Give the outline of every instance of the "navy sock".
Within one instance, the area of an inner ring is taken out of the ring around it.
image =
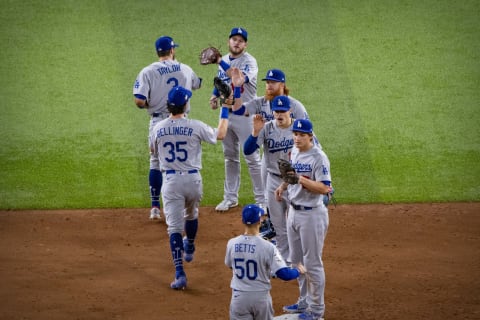
[[[184,275],[183,262],[183,250],[184,252],[182,236],[180,233],[174,233],[170,235],[170,244],[173,261],[175,268],[176,274],[176,278],[178,278],[178,276]]]
[[[195,241],[197,231],[198,229],[198,219],[193,219],[195,220],[186,220],[185,223],[185,230],[186,236],[189,241],[189,243],[193,243],[194,239]]]
[[[162,175],[161,171],[153,169],[150,169],[149,176],[150,193],[151,197],[151,206],[154,207],[159,207],[160,209],[160,193],[162,185]]]

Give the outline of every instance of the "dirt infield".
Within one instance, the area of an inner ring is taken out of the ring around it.
[[[171,320],[210,319],[228,319],[230,270],[223,263],[227,240],[243,231],[240,219],[240,207],[221,215],[210,208],[202,208],[195,260],[186,266],[189,287],[184,291],[173,291],[169,287],[173,274],[165,223],[148,221],[148,210],[137,209],[49,211],[0,211],[0,319],[167,319]],[[327,281],[326,292],[326,320],[363,319],[480,319],[480,203],[456,203],[451,204],[391,205],[340,205],[330,210],[330,224],[324,254]],[[281,306],[295,302],[298,292],[296,281],[286,282],[273,278],[272,294],[276,315],[281,315]]]

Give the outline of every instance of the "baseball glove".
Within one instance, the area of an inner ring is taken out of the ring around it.
[[[332,187],[330,192],[326,193],[328,194],[323,195],[323,202],[325,206],[328,206],[331,202],[336,206],[337,203],[335,197],[334,198],[335,189]]]
[[[233,99],[230,99],[231,93],[232,95],[232,90],[230,86],[224,82],[218,77],[214,77],[214,85],[217,90],[219,94],[219,99],[221,104],[233,105],[234,101]]]
[[[205,48],[201,51],[200,56],[200,65],[216,64],[218,61],[218,59],[222,57],[222,55],[218,49],[212,46]]]
[[[299,179],[299,177],[296,173],[290,162],[286,160],[282,159],[278,159],[277,163],[279,168],[281,178],[286,182],[290,184],[297,184]]]
[[[260,236],[266,240],[270,240],[276,236],[276,232],[270,218],[264,219],[261,223],[259,231],[260,232]]]

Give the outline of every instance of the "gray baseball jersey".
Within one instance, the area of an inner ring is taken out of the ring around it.
[[[184,229],[184,219],[189,220],[198,218],[198,208],[203,192],[202,179],[200,173],[202,166],[202,141],[212,144],[216,144],[218,130],[198,120],[186,118],[173,119],[167,118],[156,124],[150,137],[150,146],[152,150],[152,155],[157,158],[164,176],[162,188],[162,196],[168,229],[168,233],[182,233]]]
[[[270,101],[266,100],[264,96],[255,98],[255,99],[248,101],[243,99],[243,94],[242,98],[244,102],[243,105],[248,113],[249,115],[258,114],[262,115],[265,120],[269,121],[274,119],[273,113]],[[294,119],[309,119],[306,109],[302,103],[296,99],[290,96],[288,96],[290,103],[290,110]]]
[[[265,291],[271,289],[270,277],[272,273],[276,273],[278,270],[287,266],[275,245],[259,236],[241,235],[228,240],[225,259],[225,263],[228,267],[232,268],[233,274],[231,281],[231,288],[240,291]]]
[[[285,195],[282,201],[277,201],[274,193],[276,188],[280,185],[282,181],[277,163],[278,159],[290,160],[290,154],[294,144],[291,126],[287,128],[281,128],[276,125],[276,119],[265,123],[264,127],[260,131],[257,138],[257,145],[263,148],[263,160],[267,173],[266,177],[265,190],[271,220],[275,228],[276,234],[277,247],[285,261],[289,261],[289,249],[287,236],[286,223],[287,218],[286,215],[289,205]]]
[[[303,305],[307,304],[311,311],[317,314],[324,315],[325,309],[324,295],[325,285],[325,275],[322,258],[323,247],[329,223],[328,210],[323,203],[322,195],[310,192],[300,184],[288,185],[288,197],[291,203],[287,218],[287,231],[290,250],[290,262],[295,263],[302,262],[308,271],[308,281],[303,274],[298,278],[300,295],[298,303]],[[330,164],[327,155],[315,144],[310,150],[301,153],[295,146],[292,150],[291,161],[296,173],[314,181],[331,181]]]
[[[296,172],[298,174],[315,181],[331,181],[330,170],[330,163],[328,158],[324,152],[317,145],[313,145],[313,147],[307,151],[301,152],[295,147],[292,148],[291,161],[292,165]],[[299,184],[288,185],[288,196],[291,202],[300,204],[307,207],[318,207],[323,206],[323,201],[321,196],[310,192],[306,192],[303,186]]]
[[[252,55],[246,52],[239,57],[234,59],[230,58],[229,54],[224,55],[222,59],[232,67],[237,67],[247,76],[249,81],[242,86],[242,97],[243,101],[249,101],[257,97],[257,88],[258,66],[256,59]],[[227,84],[231,85],[231,80],[221,66],[219,64],[218,69],[218,77]]]
[[[229,200],[237,203],[240,184],[240,171],[241,167],[240,162],[240,151],[245,141],[251,133],[253,126],[251,117],[230,113],[227,133],[222,142],[224,151],[225,167],[224,200]],[[246,51],[244,54],[232,60],[228,54],[221,58],[232,67],[237,67],[248,76],[249,82],[242,85],[242,98],[244,102],[256,98],[257,85],[258,67],[256,59]],[[265,202],[260,153],[257,151],[249,155],[244,155],[252,182],[254,197],[256,203],[261,204]],[[231,86],[231,79],[219,64],[218,71],[218,77]]]
[[[258,236],[248,235],[241,235],[228,240],[225,258],[225,264],[232,269],[232,277],[231,281],[232,295],[230,306],[230,320],[253,319],[272,320],[274,315],[272,301],[270,294],[271,285],[270,280],[271,274],[276,272],[280,269],[286,267],[286,263],[282,258],[277,248],[270,242]]]
[[[201,84],[201,80],[189,66],[174,60],[166,60],[164,61],[157,61],[142,69],[136,79],[133,88],[133,95],[141,95],[147,98],[147,101],[150,107],[147,110],[150,115],[154,113],[167,114],[161,118],[166,118],[169,113],[167,109],[167,100],[169,91],[174,87],[181,86],[191,91],[192,90],[200,88]],[[187,114],[190,108],[188,103],[187,110]]]

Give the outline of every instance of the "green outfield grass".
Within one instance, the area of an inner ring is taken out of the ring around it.
[[[225,51],[230,28],[243,25],[249,32],[249,52],[258,59],[260,80],[270,67],[285,70],[291,95],[304,103],[314,123],[315,129],[330,159],[337,200],[341,203],[480,201],[480,1],[420,1],[239,1],[236,8],[222,8],[225,1],[79,1],[25,1],[0,2],[2,49],[0,53],[2,111],[0,117],[0,209],[54,208],[149,207],[148,182],[147,117],[145,111],[136,109],[132,100],[132,84],[139,70],[155,60],[154,42],[160,35],[169,34],[179,43],[177,58],[192,67],[204,81],[204,87],[193,94],[191,116],[216,127],[218,111],[210,110],[208,103],[216,66],[199,66],[198,55],[203,47],[215,44]],[[216,205],[223,196],[223,152],[220,144],[204,146],[204,205]],[[253,201],[248,171],[242,161],[241,204]],[[264,84],[259,80],[259,95],[263,94]]]

